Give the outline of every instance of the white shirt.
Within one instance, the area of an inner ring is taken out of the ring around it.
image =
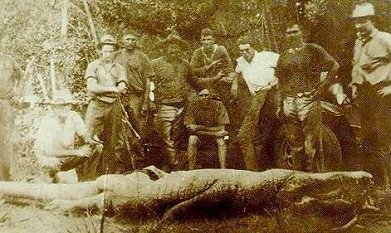
[[[86,127],[83,120],[78,113],[73,111],[69,111],[64,123],[60,123],[55,115],[51,111],[41,119],[41,123],[39,128],[37,132],[35,144],[35,150],[36,156],[41,165],[45,165],[51,167],[60,163],[60,159],[49,154],[51,150],[68,149],[74,149],[75,135],[81,136],[86,133]]]
[[[259,52],[255,51],[254,57],[249,64],[242,56],[237,59],[237,65],[235,69],[236,73],[241,73],[243,77],[247,84],[249,90],[252,95],[257,91],[261,89],[265,89],[270,88],[278,83],[278,81],[274,74],[278,59],[280,55],[275,53],[266,51]]]

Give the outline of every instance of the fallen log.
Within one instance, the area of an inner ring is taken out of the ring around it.
[[[78,208],[102,207],[102,200],[104,192],[115,211],[127,211],[138,214],[147,213],[153,213],[162,216],[162,221],[176,217],[185,213],[189,214],[193,208],[200,208],[205,209],[223,206],[234,212],[261,212],[272,209],[289,209],[294,211],[340,213],[363,207],[372,189],[372,175],[365,172],[347,172],[307,173],[296,171],[276,169],[261,172],[227,169],[207,169],[187,171],[178,171],[167,174],[155,168],[148,168],[143,171],[125,175],[112,175],[102,176],[91,182],[83,182],[75,184],[50,184],[34,183],[0,182],[0,193],[6,196],[22,198],[29,198],[46,201],[53,200],[47,205],[47,209],[66,211]]]

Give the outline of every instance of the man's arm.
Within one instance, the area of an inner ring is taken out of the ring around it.
[[[119,93],[119,91],[117,87],[115,86],[105,86],[99,85],[95,77],[90,76],[87,80],[87,91],[91,93],[97,94],[112,93]]]
[[[190,63],[192,69],[192,73],[195,75],[200,76],[205,76],[208,70],[209,70],[216,65],[221,62],[221,59],[215,60],[213,61],[209,64],[205,64],[200,50],[196,50],[193,54]]]
[[[149,103],[149,95],[151,91],[151,81],[155,73],[152,66],[149,58],[147,55],[143,54],[142,57],[143,57],[142,66],[142,74],[145,80],[143,81],[145,82],[144,84],[145,90],[144,88],[143,100],[141,108],[142,113],[146,113],[148,111]]]
[[[326,66],[326,69],[327,73],[326,77],[322,82],[321,86],[324,86],[329,85],[335,82],[339,68],[340,67],[338,63],[323,47],[316,45],[315,44],[315,48],[317,49],[319,55],[322,60],[320,62]]]

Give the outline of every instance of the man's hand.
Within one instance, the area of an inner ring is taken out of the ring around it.
[[[21,103],[21,97],[19,96],[12,96],[10,100],[11,104],[12,105],[17,108],[20,107]]]
[[[224,130],[220,130],[222,131],[215,132],[215,135],[218,137],[224,137],[229,135],[228,131]]]
[[[123,82],[122,82],[118,84],[118,92],[121,94],[125,94],[127,91],[127,87],[125,83]]]
[[[376,57],[378,58],[374,58],[371,62],[361,65],[361,69],[368,73],[370,73],[374,71],[374,70],[380,66],[390,63],[390,58],[386,57]]]
[[[196,132],[199,128],[199,126],[195,124],[188,124],[190,125],[186,125],[186,128],[191,132]]]
[[[384,87],[378,91],[378,94],[383,97],[387,96],[387,95],[391,94],[391,86],[387,86],[385,87]]]
[[[280,106],[277,106],[277,108],[275,114],[278,119],[281,119],[282,117],[282,106],[278,105]]]
[[[208,65],[206,65],[206,70],[209,70],[210,69],[217,64],[220,63],[221,59],[217,60],[216,60],[211,63]]]
[[[86,144],[88,145],[85,145],[77,149],[77,156],[80,157],[88,157],[92,154],[92,150],[90,145]]]
[[[151,101],[150,100],[149,104],[148,108],[149,106],[149,111],[153,113],[155,113],[157,111],[157,107],[155,103],[156,102]]]
[[[238,87],[232,86],[230,92],[230,98],[231,100],[230,99],[231,102],[235,100],[238,96]]]
[[[224,76],[224,72],[222,71],[220,71],[217,75],[212,78],[212,80],[213,82],[221,80]]]
[[[119,89],[116,87],[109,87],[110,91],[110,92],[115,93],[119,93]]]
[[[148,111],[148,101],[144,101],[142,104],[141,109],[141,114],[145,115]]]

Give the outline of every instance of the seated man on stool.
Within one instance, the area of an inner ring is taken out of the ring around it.
[[[35,153],[38,161],[43,172],[43,181],[50,183],[58,181],[57,172],[70,170],[74,168],[77,168],[85,162],[86,158],[92,154],[92,150],[91,146],[95,143],[88,143],[86,127],[83,120],[77,112],[71,110],[72,104],[74,102],[73,97],[69,92],[63,92],[54,97],[51,103],[52,111],[43,117],[37,133],[37,138],[35,142]],[[77,148],[75,146],[75,137],[77,136],[81,137],[84,141],[83,145]]]
[[[221,168],[226,168],[226,160],[227,148],[225,140],[228,136],[228,132],[225,130],[225,126],[229,124],[229,119],[228,114],[222,102],[217,100],[211,99],[210,91],[207,89],[203,89],[198,93],[199,97],[196,101],[190,104],[185,114],[184,123],[190,134],[187,154],[188,152],[189,168],[191,170],[195,169],[196,162],[197,146],[201,140],[216,140],[218,147],[218,155]]]

